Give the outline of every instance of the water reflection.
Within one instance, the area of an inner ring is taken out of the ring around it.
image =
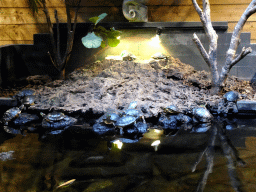
[[[218,191],[243,191],[255,191],[256,183],[256,165],[255,161],[256,153],[255,127],[241,126],[241,120],[215,119],[213,124],[209,128],[205,125],[187,129],[182,127],[178,130],[171,130],[151,129],[141,137],[126,138],[114,135],[99,136],[91,131],[90,127],[83,127],[83,131],[78,131],[78,127],[70,128],[57,135],[53,134],[43,137],[36,133],[27,133],[23,135],[10,136],[4,130],[0,134],[0,154],[11,154],[10,158],[0,159],[0,191],[120,191]],[[121,149],[113,148],[109,149],[109,143],[113,144],[118,139],[123,145]],[[67,183],[66,188],[57,187]],[[242,158],[247,162],[246,167]]]

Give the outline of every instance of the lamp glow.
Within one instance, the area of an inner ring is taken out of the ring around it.
[[[153,46],[154,47],[160,47],[160,43],[161,43],[159,35],[157,34],[155,37],[151,38],[151,42],[150,40],[149,45]]]
[[[119,140],[117,140],[112,143],[116,146],[117,146],[118,149],[121,149],[123,145],[123,143]]]
[[[160,140],[157,140],[155,141],[150,145],[153,146],[155,151],[159,150],[158,149],[159,144],[161,143]]]

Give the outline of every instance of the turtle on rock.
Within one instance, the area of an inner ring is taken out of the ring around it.
[[[77,119],[68,116],[61,112],[57,112],[55,111],[45,115],[45,114],[41,112],[41,116],[43,116],[42,127],[44,128],[53,129],[57,129],[66,128],[76,123],[77,121]]]
[[[24,105],[19,106],[21,107],[14,107],[9,109],[4,113],[1,121],[7,126],[10,121],[19,116],[19,115],[23,109],[24,107]]]
[[[218,109],[217,113],[219,114],[223,114],[226,115],[231,111],[236,114],[237,112],[238,114],[237,100],[240,99],[240,94],[238,92],[234,91],[230,91],[226,93],[223,96],[223,97],[218,104]]]

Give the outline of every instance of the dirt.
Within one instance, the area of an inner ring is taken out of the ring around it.
[[[209,91],[211,86],[210,79],[210,73],[203,71],[197,71],[191,66],[183,63],[178,59],[169,56],[169,60],[131,61],[123,61],[111,59],[96,62],[88,66],[77,69],[68,76],[66,80],[60,80],[52,81],[46,77],[43,78],[39,76],[31,77],[25,88],[34,88],[36,91],[36,102],[30,109],[45,110],[53,109],[70,112],[77,112],[75,111],[85,112],[90,111],[96,114],[108,111],[115,111],[127,108],[130,102],[137,101],[137,109],[141,109],[147,117],[157,116],[162,110],[162,108],[172,104],[178,105],[181,110],[185,110],[197,106],[208,104],[212,106],[216,105],[221,96],[210,96]],[[242,81],[231,75],[227,80],[223,93],[232,90],[238,91],[239,93],[247,95],[247,99],[251,100],[255,98],[255,92],[248,81]],[[9,89],[1,89],[1,96],[11,96],[24,87]]]

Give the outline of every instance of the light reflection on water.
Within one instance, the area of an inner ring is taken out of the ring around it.
[[[136,143],[123,143],[122,149],[113,148],[109,150],[108,140],[113,139],[112,137],[106,137],[104,140],[86,131],[78,134],[67,129],[62,135],[54,135],[45,139],[41,139],[37,133],[26,133],[26,136],[19,135],[11,136],[4,132],[0,132],[0,152],[14,151],[12,160],[0,161],[0,191],[21,191],[126,191],[195,191],[202,176],[205,172],[207,163],[205,155],[197,166],[195,172],[192,172],[192,168],[202,152],[207,147],[212,134],[211,130],[204,132],[199,132],[181,129],[177,131],[171,130],[167,132],[162,130],[151,129]],[[237,122],[235,127],[228,126],[224,133],[238,151],[239,157],[245,161],[247,165],[243,167],[237,166],[237,176],[241,181],[245,191],[256,191],[256,127],[251,123],[256,120],[245,119]],[[208,177],[206,186],[204,191],[233,191],[228,171],[227,160],[222,151],[220,139],[216,139],[214,151],[214,164],[213,171]],[[72,179],[76,179],[71,185],[65,188],[55,188],[64,182]],[[158,139],[160,142],[156,152],[151,144]]]

